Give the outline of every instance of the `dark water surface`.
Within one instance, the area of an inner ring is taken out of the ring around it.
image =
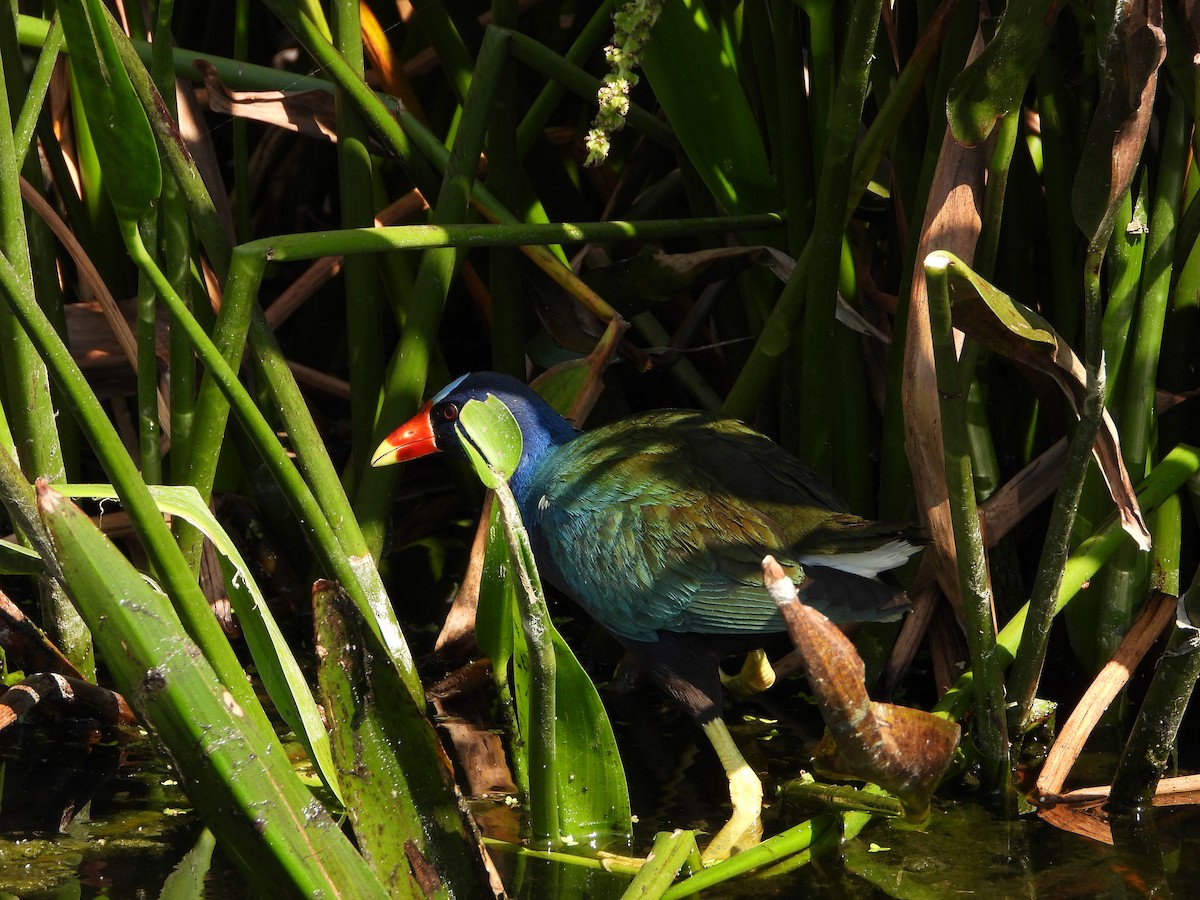
[[[200,856],[199,875],[175,874],[175,884],[191,876],[194,885],[182,896],[249,897],[244,880],[220,854],[203,845],[203,832],[165,761],[148,740],[125,745],[104,741],[100,732],[71,722],[16,726],[0,735],[0,898],[159,897],[181,861]],[[702,894],[706,897],[843,897],[856,898],[1193,896],[1200,881],[1200,810],[1194,807],[1156,810],[1152,826],[1131,834],[1118,831],[1115,847],[1061,831],[1029,814],[1009,821],[990,813],[979,797],[943,789],[936,799],[929,826],[919,831],[880,818],[836,852],[775,878],[743,878]],[[710,748],[690,723],[640,691],[628,703],[609,697],[639,822],[633,851],[644,855],[656,831],[676,827],[716,830],[725,814],[726,784]],[[532,898],[619,898],[628,886],[628,877],[496,854],[514,896]],[[767,786],[792,775],[802,764],[804,723],[784,724],[765,715],[732,717],[731,723],[745,741],[752,764],[771,773]],[[769,835],[806,818],[810,813],[776,802],[770,802],[763,816]]]
[[[175,867],[196,844],[203,831],[167,764],[149,740],[124,744],[106,741],[104,734],[73,722],[59,724],[15,725],[0,735],[0,894],[25,898],[158,897]],[[245,896],[241,878],[217,853],[210,879],[213,897]]]

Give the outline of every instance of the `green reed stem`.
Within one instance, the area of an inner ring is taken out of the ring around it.
[[[940,403],[947,486],[964,616],[973,667],[979,686],[975,732],[983,763],[985,785],[1006,795],[1009,790],[1009,753],[1002,667],[997,651],[987,565],[976,504],[963,404],[965,395],[955,352],[947,275],[950,259],[937,251],[925,259],[929,301],[929,314]]]
[[[850,185],[845,195],[847,216],[855,208],[912,105],[921,94],[928,68],[938,56],[941,40],[950,21],[951,4],[943,4],[938,15],[931,20],[908,64],[856,148]],[[791,340],[805,302],[810,260],[811,240],[798,255],[793,275],[785,286],[722,407],[723,413],[741,419],[751,419]]]
[[[369,461],[378,403],[379,386],[383,383],[385,359],[382,324],[386,311],[375,258],[346,257],[343,264],[350,389],[351,462],[345,477],[348,485],[355,485]],[[374,222],[373,183],[373,163],[367,147],[368,129],[343,87],[335,90],[338,137],[337,150],[340,220],[343,227],[370,227]],[[357,0],[339,0],[331,6],[335,47],[360,80],[364,72],[363,47]]]
[[[56,15],[51,23],[26,89],[25,99],[12,132],[12,137],[18,159],[18,165],[22,164],[29,150],[48,91],[50,82],[58,56],[64,44],[64,35]]]
[[[386,434],[417,410],[423,395],[446,297],[461,259],[460,249],[448,247],[427,249],[423,255],[401,335],[387,370],[382,400],[373,427],[368,453]],[[476,71],[459,124],[453,151],[447,163],[433,216],[435,223],[461,224],[466,218],[491,108],[507,50],[505,33],[491,29],[485,36]],[[353,497],[353,505],[372,556],[381,554],[393,490],[400,471],[399,467],[365,468]]]
[[[850,198],[855,148],[868,86],[881,8],[880,0],[856,0],[847,22],[841,69],[836,78],[829,74],[835,87],[827,127],[822,128],[820,103],[814,105],[814,134],[828,134],[821,158],[821,170],[815,205],[822,213],[815,218],[811,239],[802,340],[802,357],[810,363],[801,370],[801,419],[810,425],[801,434],[801,456],[818,472],[828,476],[833,466],[833,444],[826,429],[815,424],[837,422],[843,398],[837,374],[847,362],[832,355],[837,292],[844,228],[857,198]]]
[[[1085,330],[1089,348],[1086,394],[1078,423],[1070,439],[1030,600],[1024,630],[1009,680],[1009,724],[1015,733],[1023,733],[1031,724],[1032,711],[1047,651],[1050,631],[1070,549],[1070,541],[1082,495],[1092,449],[1102,424],[1105,390],[1104,373],[1099,364],[1101,315],[1100,274],[1104,254],[1102,250],[1089,253],[1086,270]]]
[[[20,192],[20,175],[40,184],[40,168],[36,155],[26,154],[28,137],[19,146],[11,129],[11,98],[28,96],[12,11],[0,12],[0,244],[0,254],[11,268],[11,289],[20,292],[20,301],[28,307],[40,307],[60,332],[65,331],[52,239],[44,223],[34,219],[27,233],[24,207]],[[3,347],[4,390],[0,392],[0,402],[7,398],[6,410],[21,467],[29,481],[38,478],[61,482],[66,474],[47,365],[18,320],[20,316],[6,309],[0,310],[0,343]],[[38,586],[45,626],[77,669],[88,679],[96,676],[91,636],[82,618],[57,583],[47,581]],[[44,97],[44,82],[39,88]]]
[[[186,333],[200,359],[227,399],[311,536],[312,543],[327,570],[338,580],[370,623],[377,637],[390,653],[393,661],[415,701],[418,697],[423,707],[424,698],[409,651],[384,595],[382,601],[371,577],[374,568],[369,561],[347,555],[338,539],[349,531],[348,522],[327,516],[321,508],[252,398],[237,378],[237,374],[193,317],[140,242],[135,227],[126,231],[130,254],[134,261],[153,281],[175,325]],[[386,606],[388,613],[381,620],[380,613]],[[313,451],[314,457],[325,454]]]

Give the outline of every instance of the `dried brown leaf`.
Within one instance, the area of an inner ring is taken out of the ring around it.
[[[1063,830],[1089,838],[1111,846],[1114,842],[1105,806],[1111,790],[1110,786],[1102,786],[1077,789],[1055,798],[1053,804],[1039,809],[1038,814],[1041,819]],[[1169,807],[1200,804],[1200,775],[1191,775],[1162,779],[1151,801],[1154,807]]]
[[[479,648],[475,636],[475,626],[493,499],[492,491],[487,491],[468,561],[467,569],[435,644],[435,652],[443,659],[464,659],[477,653]]]
[[[208,105],[213,111],[227,115],[258,121],[284,129],[333,142],[337,141],[335,106],[332,92],[321,90],[295,92],[273,91],[234,91],[225,86],[214,67],[205,60],[196,60],[195,65],[203,76],[208,94]]]
[[[1119,203],[1132,182],[1149,129],[1159,68],[1166,57],[1166,40],[1162,25],[1162,0],[1131,0],[1115,4],[1114,26],[1108,42],[1101,93],[1090,126],[1073,187],[1072,204],[1075,220],[1093,246],[1102,246],[1108,239]]]
[[[1123,689],[1137,666],[1164,629],[1174,621],[1176,610],[1176,598],[1156,592],[1147,602],[1110,660],[1096,677],[1071,714],[1051,748],[1037,780],[1036,789],[1039,802],[1051,802],[1058,794],[1092,730],[1115,696]]]

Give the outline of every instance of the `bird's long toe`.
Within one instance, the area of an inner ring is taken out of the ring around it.
[[[757,649],[748,653],[739,672],[732,676],[721,673],[722,683],[727,690],[741,698],[749,697],[767,690],[775,684],[776,674],[764,650]]]

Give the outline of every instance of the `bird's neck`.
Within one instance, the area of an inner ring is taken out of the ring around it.
[[[531,498],[532,486],[540,469],[558,448],[573,440],[578,434],[574,427],[547,404],[539,398],[512,410],[522,432],[522,452],[519,463],[510,480],[510,485],[524,515],[532,511],[531,499],[535,503],[537,498]]]

